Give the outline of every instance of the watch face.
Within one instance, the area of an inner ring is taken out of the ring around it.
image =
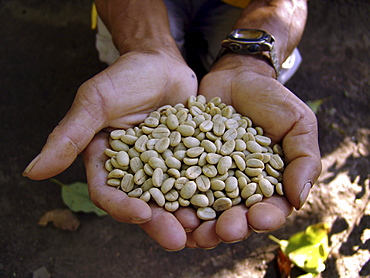
[[[235,39],[250,41],[257,41],[264,37],[265,36],[265,32],[260,30],[250,29],[237,29],[239,30],[235,30],[235,32],[230,35]]]

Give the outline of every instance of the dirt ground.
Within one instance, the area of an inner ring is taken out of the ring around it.
[[[48,210],[65,207],[60,196],[60,188],[49,181],[32,181],[22,177],[21,173],[28,163],[41,149],[49,133],[67,111],[80,84],[104,68],[98,59],[94,44],[94,32],[89,28],[90,0],[54,0],[50,1],[30,0],[1,0],[0,5],[1,36],[0,99],[1,130],[0,187],[0,277],[32,277],[33,272],[42,267],[53,277],[214,277],[278,277],[275,256],[277,246],[263,234],[254,234],[244,242],[232,244],[223,244],[212,250],[184,250],[172,253],[164,251],[137,226],[119,223],[107,216],[100,218],[92,214],[78,214],[81,225],[77,232],[60,231],[52,226],[42,227],[37,225],[39,219]],[[370,40],[370,2],[366,0],[310,0],[309,5],[309,16],[305,33],[299,47],[304,61],[295,77],[286,85],[304,101],[325,100],[317,113],[320,129],[320,140],[324,169],[319,181],[314,187],[307,203],[301,211],[293,213],[283,228],[273,233],[277,238],[286,238],[311,224],[323,221],[329,222],[332,228],[330,235],[330,254],[325,271],[318,277],[370,277],[370,207],[369,203],[370,145],[370,60],[369,56]],[[86,180],[81,157],[71,167],[57,178],[66,183]]]

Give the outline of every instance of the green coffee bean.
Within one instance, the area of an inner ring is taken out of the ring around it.
[[[244,187],[241,192],[241,196],[243,199],[247,199],[248,198],[254,194],[255,194],[255,193],[257,189],[257,185],[258,187],[257,183],[253,182],[251,183],[249,183],[245,186]]]
[[[204,152],[204,148],[202,147],[191,147],[193,148],[189,148],[186,152],[187,155],[192,158],[198,157]]]
[[[246,207],[251,207],[252,205],[262,201],[263,198],[261,194],[254,194],[252,195],[246,199],[245,203]]]
[[[183,159],[183,163],[188,166],[191,166],[198,165],[198,163],[199,159],[197,158],[184,157]]]
[[[230,154],[234,151],[236,143],[235,144],[235,140],[230,140],[226,142],[225,142],[221,148],[220,153],[225,156]]]
[[[180,192],[180,196],[185,199],[190,199],[195,193],[197,189],[197,186],[195,182],[193,181],[189,181],[181,188]]]
[[[113,139],[120,139],[121,136],[127,133],[126,132],[125,130],[114,130],[110,133],[110,137]]]
[[[197,209],[197,214],[198,218],[199,218],[203,220],[211,220],[215,218],[216,218],[216,214],[215,210],[214,210],[210,207],[201,207]]]
[[[222,157],[222,155],[215,153],[209,153],[207,154],[206,155],[206,161],[210,164],[214,164],[212,165],[219,163],[219,162]]]
[[[162,168],[155,168],[154,172],[153,170],[152,180],[153,186],[160,187],[162,185],[163,179],[163,172]]]
[[[176,115],[172,114],[171,114],[167,117],[166,122],[166,124],[170,130],[176,130],[179,125],[179,121]]]
[[[154,187],[149,189],[149,192],[151,196],[157,204],[158,206],[163,207],[165,204],[165,199],[163,193],[157,188]]]
[[[125,174],[125,175],[122,179],[120,185],[121,189],[125,192],[129,192],[133,189],[134,185],[134,177],[133,175],[128,173],[129,174]]]
[[[171,190],[174,186],[175,182],[175,178],[169,178],[167,179],[162,182],[161,189],[162,193],[165,194]]]
[[[125,134],[126,135],[122,135],[120,139],[121,139],[122,142],[128,145],[133,145],[138,139],[139,138],[135,135],[131,135]]]
[[[142,188],[137,188],[131,191],[127,194],[129,197],[134,197],[138,198],[142,195],[143,191]]]
[[[108,148],[106,149],[105,149],[104,153],[109,157],[113,157],[117,155],[119,153],[116,151],[112,150]]]
[[[149,201],[151,197],[150,193],[148,192],[150,191],[144,191],[140,197],[140,199],[146,202],[150,202]]]
[[[153,169],[160,168],[161,168],[163,172],[166,172],[168,168],[167,167],[164,160],[160,158],[156,157],[150,157],[148,161],[148,163]]]
[[[253,141],[247,141],[246,144],[247,150],[251,152],[252,153],[260,153],[262,152],[262,148],[261,147],[257,142]]]
[[[267,179],[263,178],[262,177],[259,181],[259,188],[260,188],[262,192],[265,197],[271,197],[273,194],[274,193],[274,189],[272,185]]]
[[[217,166],[218,173],[222,175],[223,174],[227,173],[227,172],[230,168],[232,164],[232,160],[230,156],[225,156],[221,158],[218,163]]]
[[[200,176],[202,172],[202,168],[199,166],[193,166],[189,167],[186,171],[185,176],[189,179],[195,179],[199,176]]]
[[[107,184],[111,186],[116,187],[120,186],[120,184],[121,180],[116,178],[110,178],[107,180]]]
[[[204,194],[194,194],[190,199],[190,203],[195,206],[198,207],[207,207],[209,202],[209,201],[206,195]]]
[[[114,151],[127,151],[129,150],[129,146],[125,143],[120,140],[111,140],[110,143],[110,145]]]
[[[186,137],[187,136],[191,136],[193,135],[195,131],[194,127],[190,126],[191,125],[182,124],[178,126],[177,130],[181,135]]]
[[[166,200],[172,202],[176,201],[177,199],[178,201],[179,193],[176,189],[172,189],[169,191],[164,195]]]
[[[210,180],[207,176],[203,175],[200,175],[200,176],[196,178],[196,182],[198,190],[202,192],[206,192],[211,186],[211,184]]]
[[[214,191],[220,191],[225,189],[225,185],[226,186],[224,181],[217,179],[213,179],[215,180],[210,181],[211,189]]]
[[[109,172],[108,177],[108,179],[112,179],[112,178],[116,179],[123,178],[125,174],[125,172],[123,170],[119,169],[113,169],[113,170]]]
[[[283,196],[284,194],[283,190],[282,183],[277,183],[276,186],[276,191],[279,195]]]
[[[178,201],[174,201],[172,202],[165,202],[165,208],[166,210],[171,212],[175,212],[179,207],[180,206]]]
[[[222,197],[215,200],[212,206],[215,211],[223,211],[228,209],[231,208],[232,204],[232,202],[230,198],[224,197]]]
[[[130,168],[131,170],[135,173],[141,169],[143,169],[144,165],[140,158],[138,157],[134,157],[130,159],[130,164],[129,162]]]

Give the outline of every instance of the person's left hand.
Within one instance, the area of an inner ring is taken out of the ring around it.
[[[274,73],[271,67],[263,61],[250,57],[242,57],[244,63],[252,63],[253,67],[242,64],[235,65],[232,55],[225,55],[222,62],[218,64],[202,79],[198,93],[203,95],[209,100],[213,97],[220,97],[224,103],[232,105],[238,113],[247,116],[252,120],[254,125],[262,127],[265,135],[271,138],[273,143],[281,143],[284,151],[286,165],[282,182],[284,186],[285,196],[275,196],[267,198],[248,209],[243,205],[237,205],[222,213],[217,220],[204,222],[189,235],[188,246],[215,247],[215,238],[225,242],[235,242],[247,238],[253,230],[259,232],[269,232],[280,228],[292,211],[293,207],[300,209],[305,201],[313,184],[321,173],[321,161],[318,140],[317,120],[313,112],[296,96],[273,77]]]

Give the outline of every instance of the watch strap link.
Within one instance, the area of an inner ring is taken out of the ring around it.
[[[271,50],[270,53],[270,59],[271,63],[275,70],[276,76],[276,78],[278,78],[280,73],[281,68],[280,65],[279,60],[276,53],[274,45],[273,45]]]
[[[274,69],[276,74],[276,78],[278,78],[280,71],[280,64],[275,49],[275,40],[273,36],[261,30],[245,29],[238,29],[231,32],[228,37],[224,39],[221,43],[221,49],[215,61],[216,61],[222,56],[226,53],[231,52],[244,55],[260,55],[266,59],[270,62]],[[264,34],[260,41],[256,40],[248,40],[238,39],[232,35],[239,31],[255,31],[260,32]]]

